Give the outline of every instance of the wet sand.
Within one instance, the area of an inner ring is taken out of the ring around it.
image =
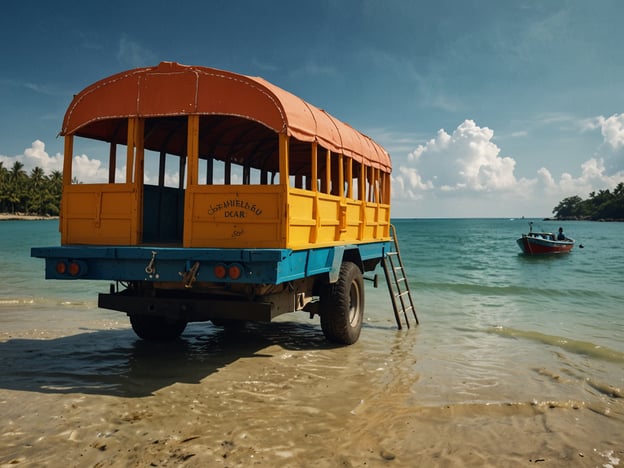
[[[0,433],[0,466],[265,466],[269,467],[484,466],[619,466],[624,458],[624,412],[621,398],[615,396],[602,406],[581,401],[529,401],[523,398],[488,402],[468,401],[452,403],[436,397],[436,381],[443,373],[439,369],[429,376],[427,360],[413,351],[422,337],[417,330],[402,332],[380,326],[366,328],[358,344],[343,348],[328,346],[314,321],[255,324],[242,332],[229,333],[205,324],[191,324],[180,341],[162,346],[136,340],[123,315],[104,315],[100,318],[58,315],[55,320],[40,324],[37,311],[28,311],[19,318],[3,315],[0,339],[0,410],[3,418]],[[366,337],[383,334],[383,340]]]

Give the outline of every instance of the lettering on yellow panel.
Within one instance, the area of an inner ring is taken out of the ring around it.
[[[208,208],[207,215],[212,216],[219,214],[226,218],[245,218],[245,214],[251,214],[259,217],[262,213],[262,210],[253,203],[243,199],[230,199],[214,204],[216,205],[211,204]]]

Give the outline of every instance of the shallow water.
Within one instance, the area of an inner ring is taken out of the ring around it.
[[[94,465],[283,466],[427,466],[513,466],[537,462],[553,466],[616,466],[624,456],[624,320],[621,307],[624,296],[624,255],[618,245],[624,230],[622,223],[564,223],[565,232],[585,247],[556,258],[528,258],[520,255],[514,240],[528,227],[525,220],[396,220],[396,227],[421,324],[408,330],[397,331],[386,289],[366,282],[366,322],[359,342],[350,347],[334,347],[325,342],[318,321],[290,314],[271,324],[253,324],[238,333],[227,333],[208,324],[191,324],[177,343],[152,344],[136,339],[123,314],[96,309],[96,292],[107,288],[103,282],[44,282],[42,261],[28,258],[30,246],[59,244],[55,221],[0,223],[0,407],[6,423],[0,435],[0,463],[56,464],[69,454],[76,466]]]

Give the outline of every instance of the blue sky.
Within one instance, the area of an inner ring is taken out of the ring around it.
[[[591,191],[609,188],[624,180],[624,54],[620,30],[624,12],[624,2],[617,0],[551,0],[547,1],[443,0],[429,2],[405,0],[209,1],[110,0],[106,2],[66,1],[62,2],[36,1],[4,4],[0,22],[0,159],[6,167],[20,159],[29,170],[37,164],[47,171],[61,168],[62,139],[57,137],[66,107],[74,94],[99,79],[130,68],[155,65],[164,60],[219,68],[264,78],[314,104],[372,137],[390,152],[393,163],[393,217],[547,217],[561,199],[575,194],[585,198]]]

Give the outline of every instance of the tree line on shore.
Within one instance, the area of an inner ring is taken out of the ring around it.
[[[564,199],[553,209],[553,213],[557,219],[566,220],[585,220],[624,221],[624,182],[620,182],[612,192],[608,189],[590,193],[588,199],[583,199],[578,196],[568,197]]]
[[[28,174],[24,169],[24,164],[16,160],[10,168],[5,167],[2,161],[0,161],[0,212],[15,214],[19,213],[46,216],[55,216],[59,215],[63,181],[62,171],[55,170],[47,175],[41,167],[34,167]]]
[[[9,169],[0,160],[0,212],[15,214],[20,213],[44,216],[59,216],[63,180],[62,171],[55,170],[46,175],[41,167],[34,167],[29,174],[25,171],[23,163],[16,160]],[[552,211],[556,219],[605,220],[624,220],[624,182],[620,182],[612,192],[608,189],[590,193],[587,199],[576,196],[568,197],[562,200]]]

